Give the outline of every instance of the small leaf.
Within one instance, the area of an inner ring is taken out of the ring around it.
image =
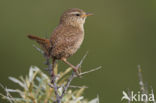
[[[19,84],[20,86],[26,89],[28,87],[26,85],[19,80],[13,77],[9,77],[9,79],[15,83]]]
[[[94,99],[93,99],[87,103],[99,103],[99,97],[98,96]]]
[[[63,91],[63,87],[61,87],[58,89],[59,95],[61,95]]]

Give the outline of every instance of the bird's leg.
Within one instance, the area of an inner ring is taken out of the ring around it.
[[[55,68],[56,60],[54,59],[52,59],[52,66],[51,70],[52,68],[51,73],[52,78],[56,77],[55,76],[54,70]]]
[[[68,62],[66,58],[62,58],[61,60],[65,63],[69,65],[74,71],[77,75],[78,77],[79,75],[79,71],[78,73],[79,66],[76,66],[76,67],[69,62]]]

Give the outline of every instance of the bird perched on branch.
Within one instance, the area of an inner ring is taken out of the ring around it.
[[[79,48],[83,41],[84,37],[84,24],[87,17],[88,16],[92,15],[91,13],[87,13],[80,9],[76,8],[71,8],[73,9],[68,9],[68,10],[64,12],[60,19],[60,23],[59,24],[54,31],[53,31],[51,36],[50,39],[41,38],[36,36],[30,35],[28,35],[28,39],[29,38],[36,41],[38,43],[39,43],[45,53],[45,54],[48,58],[52,58],[52,68],[54,68],[56,60],[61,60],[67,64],[77,73],[78,73],[78,67],[73,65],[69,62],[68,63],[67,58],[73,55]],[[52,75],[54,75],[54,72],[52,72]]]

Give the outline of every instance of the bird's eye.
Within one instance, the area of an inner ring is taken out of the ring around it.
[[[76,16],[80,16],[80,14],[76,14]]]

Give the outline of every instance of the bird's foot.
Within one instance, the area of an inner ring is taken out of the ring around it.
[[[80,73],[82,73],[78,70],[80,70],[80,66],[78,64],[74,69],[74,71],[78,77],[80,77]]]

